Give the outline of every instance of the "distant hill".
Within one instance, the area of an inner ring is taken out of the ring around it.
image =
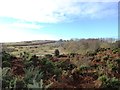
[[[25,46],[38,45],[46,44],[51,43],[55,43],[57,41],[53,40],[35,40],[31,41],[25,41],[19,42],[7,43],[3,43],[3,45],[12,46]]]

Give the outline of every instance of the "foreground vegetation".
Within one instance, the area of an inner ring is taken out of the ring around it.
[[[18,52],[21,53],[17,56],[16,56],[10,52],[6,52],[4,49],[2,53],[2,66],[0,71],[2,71],[2,88],[5,89],[12,88],[16,90],[17,89],[33,90],[37,88],[45,90],[47,89],[51,89],[62,88],[62,89],[69,88],[120,88],[120,50],[118,41],[114,43],[110,43],[106,42],[103,43],[101,48],[101,43],[90,47],[91,42],[87,41],[86,43],[84,40],[84,45],[88,45],[87,46],[83,46],[85,51],[84,50],[85,54],[79,53],[77,52],[81,50],[79,49],[75,51],[73,48],[69,49],[69,53],[66,52],[68,52],[68,48],[73,46],[69,46],[72,45],[75,47],[74,49],[78,46],[79,48],[78,41],[65,42],[61,41],[63,42],[59,44],[57,43],[55,48],[53,54],[45,54],[41,56],[42,55],[39,56],[35,54],[31,54],[27,52]],[[62,47],[66,50],[64,50],[65,54],[61,53],[61,51],[58,47]],[[105,46],[103,48],[103,45],[107,45]],[[73,44],[69,44],[67,43],[72,43]],[[69,45],[66,47],[64,46]]]

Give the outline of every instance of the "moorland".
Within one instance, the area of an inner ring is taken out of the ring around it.
[[[103,39],[94,39],[90,38],[92,39],[79,39],[63,40],[61,39],[57,41],[55,40],[44,40],[28,41],[9,43],[2,43],[2,52],[0,52],[2,60],[2,67],[0,68],[0,72],[2,72],[1,78],[2,84],[2,88],[5,89],[14,89],[14,90],[18,89],[33,90],[37,88],[44,90],[55,89],[86,88],[120,88],[120,41],[109,38],[110,39],[101,38]]]

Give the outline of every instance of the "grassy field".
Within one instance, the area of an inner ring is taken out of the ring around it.
[[[6,43],[3,45],[3,49],[9,52],[10,52],[10,54],[17,56],[21,55],[20,54],[20,53],[27,52],[32,55],[34,55],[34,54],[38,56],[44,56],[46,54],[52,54],[53,56],[55,49],[60,49],[58,50],[63,53],[60,54],[66,54],[67,52],[66,53],[64,49],[63,51],[63,48],[59,46],[57,46],[57,44],[55,42],[51,43],[52,42],[43,44],[38,44],[38,41],[36,45],[31,45],[31,43],[28,44],[28,42],[26,46],[26,43],[20,42],[22,43]]]

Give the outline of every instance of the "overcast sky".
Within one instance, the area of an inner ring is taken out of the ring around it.
[[[81,38],[87,38],[116,37],[118,36],[118,0],[0,0],[0,42],[14,42],[18,41],[35,40],[55,40],[62,39]]]

